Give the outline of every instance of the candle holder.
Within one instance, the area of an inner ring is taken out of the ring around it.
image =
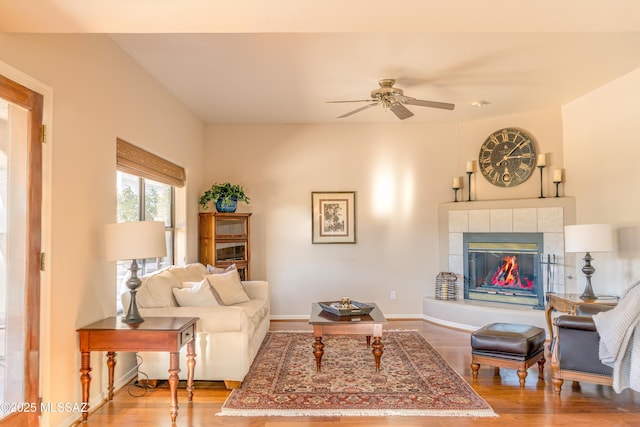
[[[461,189],[459,188],[454,187],[452,188],[454,192],[454,202],[458,202],[458,191]]]
[[[555,196],[556,198],[559,197],[559,183],[560,185],[561,181],[553,181],[555,185]]]
[[[471,177],[473,173],[472,171],[467,171],[468,179],[468,201],[471,201]]]
[[[540,172],[540,194],[539,198],[545,198],[544,194],[543,193],[543,169],[546,167],[543,165],[538,165],[537,167],[539,168]]]

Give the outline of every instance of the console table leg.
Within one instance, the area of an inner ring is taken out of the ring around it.
[[[324,343],[322,341],[322,336],[317,336],[316,335],[314,344],[312,346],[314,350],[313,352],[315,356],[316,360],[316,368],[317,372],[321,372],[321,361],[323,354]]]
[[[114,390],[114,370],[116,363],[115,352],[109,351],[111,352],[107,352],[108,379],[108,399],[109,401],[113,400]]]
[[[192,339],[187,345],[187,367],[188,371],[187,378],[187,386],[186,388],[188,397],[188,401],[193,401],[193,392],[194,388],[193,383],[194,379],[195,357],[195,339]]]
[[[372,346],[373,348],[372,352],[375,358],[376,372],[380,372],[380,364],[381,358],[383,354],[383,347],[384,347],[381,341],[381,337],[378,336],[374,337],[374,338]]]
[[[177,394],[179,378],[178,373],[180,372],[179,365],[179,352],[170,352],[170,365],[168,382],[169,382],[171,398],[171,408],[170,413],[172,422],[175,422],[177,417],[178,411],[178,403]]]
[[[81,376],[80,376],[82,387],[82,401],[83,405],[82,416],[83,421],[87,421],[88,415],[88,411],[89,393],[91,378],[90,374],[91,370],[90,363],[90,352],[81,352],[81,370],[80,368]]]

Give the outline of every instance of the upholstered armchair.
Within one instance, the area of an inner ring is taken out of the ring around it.
[[[564,380],[583,381],[606,385],[612,385],[612,368],[601,363],[599,357],[599,347],[600,337],[596,329],[592,316],[599,312],[611,309],[612,305],[582,304],[578,307],[576,315],[561,315],[554,320],[554,325],[556,332],[552,348],[551,364],[553,372],[552,381],[556,395],[560,393]]]

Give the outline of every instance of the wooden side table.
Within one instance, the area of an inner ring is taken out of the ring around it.
[[[599,299],[587,301],[580,299],[580,294],[566,294],[546,293],[547,303],[545,309],[545,317],[550,336],[550,343],[553,342],[554,336],[554,332],[552,328],[552,322],[551,315],[553,310],[574,315],[575,315],[578,305],[594,303],[609,305],[616,305],[619,300],[615,297],[602,297]]]
[[[170,413],[172,422],[176,421],[178,411],[177,390],[179,379],[179,352],[182,346],[187,345],[187,361],[188,375],[187,384],[188,400],[192,402],[193,392],[193,377],[195,362],[195,342],[196,324],[199,318],[175,317],[147,317],[144,322],[136,324],[126,324],[116,317],[109,317],[78,329],[81,355],[81,374],[83,411],[82,416],[84,422],[88,419],[88,411],[89,391],[91,379],[90,351],[107,351],[108,381],[108,399],[113,400],[114,385],[115,351],[135,352],[140,351],[164,351],[170,353],[170,361],[168,382],[170,387],[171,399]]]

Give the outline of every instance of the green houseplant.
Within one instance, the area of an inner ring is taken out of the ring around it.
[[[250,200],[248,196],[246,195],[242,186],[233,184],[227,182],[225,183],[214,183],[210,189],[206,190],[199,200],[200,205],[204,210],[208,209],[209,202],[213,200],[216,204],[216,209],[220,212],[235,212],[237,206],[237,202],[240,201],[249,204]]]

